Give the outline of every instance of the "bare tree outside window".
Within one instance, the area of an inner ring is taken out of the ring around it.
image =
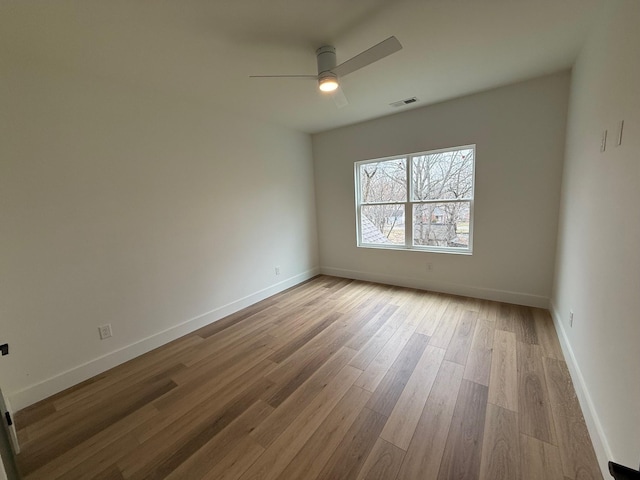
[[[433,202],[415,204],[413,209],[414,245],[423,245],[453,247],[467,247],[469,243],[470,201],[461,201],[473,198],[473,177],[474,153],[472,149],[449,151],[412,157],[412,166],[413,200],[417,202],[428,201]],[[444,200],[457,200],[454,202],[448,202]]]
[[[475,147],[470,146],[416,154],[395,158],[356,163],[358,216],[359,222],[359,245],[375,245],[407,248],[466,251],[470,253],[471,224],[474,180]]]
[[[362,207],[362,215],[377,228],[389,243],[404,244],[405,240],[404,230],[405,222],[405,203],[407,199],[407,183],[406,158],[393,160],[363,164],[360,168],[361,190],[362,203],[370,204]]]

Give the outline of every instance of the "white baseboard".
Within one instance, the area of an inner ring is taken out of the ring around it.
[[[556,328],[565,360],[571,376],[574,386],[594,448],[598,462],[604,478],[609,478],[608,462],[613,456],[601,423],[578,364],[557,308],[555,304],[551,302],[550,309],[555,328]]]
[[[123,363],[218,320],[311,278],[319,274],[319,268],[314,268],[263,289],[174,326],[80,365],[19,391],[7,394],[15,412]]]
[[[401,277],[384,274],[341,269],[329,267],[321,267],[320,272],[327,275],[373,282],[450,294],[490,300],[502,302],[549,309],[549,298],[547,297],[517,292],[458,284],[406,277]]]

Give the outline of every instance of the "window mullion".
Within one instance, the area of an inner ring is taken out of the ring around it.
[[[413,184],[412,177],[413,176],[412,172],[411,155],[406,158],[407,185],[406,190],[407,196],[405,204],[405,246],[410,248],[413,244],[413,215],[411,201],[413,197],[412,184]]]
[[[403,201],[391,201],[387,202],[362,202],[361,205],[369,206],[384,205],[402,205],[407,202]]]

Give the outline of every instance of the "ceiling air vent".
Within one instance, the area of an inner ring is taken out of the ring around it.
[[[416,97],[412,97],[410,98],[394,102],[389,104],[391,106],[395,108],[407,105],[414,103],[418,101]]]

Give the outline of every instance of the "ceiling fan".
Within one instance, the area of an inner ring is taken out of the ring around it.
[[[308,78],[317,79],[320,90],[324,92],[335,92],[333,97],[339,109],[348,103],[339,86],[338,79],[369,65],[385,57],[402,49],[402,46],[395,36],[392,36],[338,65],[336,65],[336,49],[332,46],[322,46],[316,50],[318,75],[251,75],[250,78]]]

